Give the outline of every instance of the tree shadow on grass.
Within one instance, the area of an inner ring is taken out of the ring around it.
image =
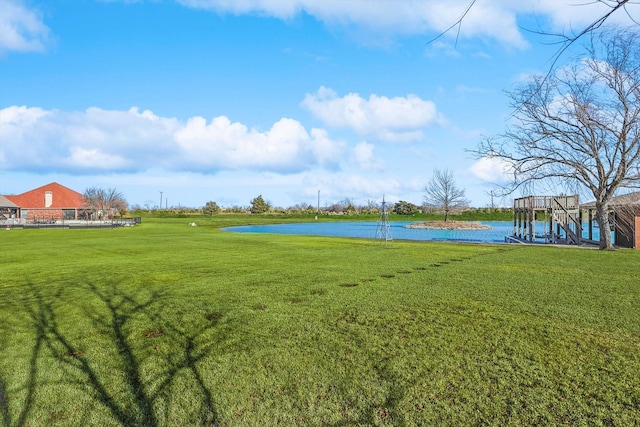
[[[161,291],[127,290],[117,284],[100,284],[89,283],[75,287],[73,296],[84,295],[89,302],[86,306],[81,300],[63,307],[70,307],[80,319],[72,317],[73,327],[68,326],[70,321],[55,302],[63,292],[59,291],[54,295],[46,295],[35,285],[28,286],[29,292],[14,303],[27,320],[33,340],[28,353],[28,370],[21,386],[12,385],[0,374],[0,413],[4,427],[28,425],[37,405],[50,415],[52,421],[77,425],[90,423],[91,412],[99,408],[120,424],[128,426],[134,425],[155,426],[182,423],[193,425],[218,425],[218,415],[210,388],[206,384],[197,364],[211,354],[216,340],[206,339],[216,335],[215,328],[222,315],[210,316],[187,326],[177,325],[177,321],[163,315],[163,305],[169,298]],[[56,387],[91,396],[75,407],[76,413],[67,413],[54,407],[56,402],[36,402],[36,397],[42,389]],[[62,370],[55,376],[49,371]]]
[[[36,385],[38,374],[38,361],[42,354],[43,348],[46,347],[46,328],[47,321],[45,313],[30,308],[26,311],[31,322],[33,342],[30,351],[27,372],[27,378],[24,387],[25,395],[19,412],[13,421],[11,416],[9,404],[9,386],[4,376],[0,376],[0,412],[2,413],[3,425],[7,427],[14,426],[21,426],[25,425],[31,409],[34,403],[34,397],[36,390]],[[8,327],[1,328],[6,332],[4,336],[2,348],[7,348],[6,341],[9,329]]]

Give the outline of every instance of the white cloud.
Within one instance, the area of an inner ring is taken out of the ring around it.
[[[273,17],[284,20],[291,20],[302,13],[310,15],[328,26],[347,30],[362,41],[372,43],[386,42],[400,36],[424,35],[428,37],[445,31],[460,18],[469,5],[471,0],[375,0],[328,1],[324,0],[176,0],[187,7],[232,14],[254,14]],[[577,3],[571,0],[545,1],[534,0],[510,1],[477,0],[469,10],[462,22],[432,46],[436,46],[442,40],[466,40],[477,38],[496,41],[504,45],[523,49],[529,47],[517,22],[523,17],[532,16],[542,27],[531,29],[553,32],[576,33],[609,11],[616,2],[611,0]],[[50,38],[50,31],[37,10],[29,8],[24,0],[0,0],[0,54],[9,51],[42,51]],[[620,10],[609,18],[607,22],[625,25],[634,24],[629,15],[637,21],[640,17],[640,3],[628,2],[625,10]],[[136,0],[121,0],[128,3]]]
[[[208,125],[204,118],[196,117],[189,120],[186,125],[175,134],[175,138],[187,163],[195,167],[201,166],[207,168],[223,169],[228,168],[256,168],[268,170],[298,171],[318,162],[330,162],[335,161],[337,147],[327,138],[326,132],[314,130],[310,135],[298,121],[292,119],[284,118],[275,123],[270,130],[263,133],[239,123],[233,123],[225,116],[215,117]]]
[[[356,93],[351,93],[339,98],[336,92],[328,88],[320,87],[316,94],[307,94],[302,102],[302,106],[306,108],[315,116],[331,127],[342,128],[348,128],[360,135],[372,136],[385,141],[413,141],[422,138],[423,134],[422,129],[441,120],[433,102],[423,100],[415,95],[390,98],[373,94],[366,100]]]
[[[391,177],[386,177],[372,176],[368,174],[361,174],[346,172],[331,173],[327,172],[306,174],[302,180],[303,188],[307,189],[305,194],[309,199],[315,195],[317,190],[321,190],[321,207],[328,203],[332,203],[349,198],[354,198],[357,203],[363,203],[369,199],[381,201],[383,194],[387,195],[387,200],[392,200],[396,197],[392,195],[404,192],[406,188],[404,181]]]
[[[345,143],[339,141],[335,141],[329,138],[327,130],[314,128],[310,132],[313,143],[310,148],[312,152],[315,156],[319,164],[325,167],[331,168],[332,166],[337,167],[342,157],[345,147]]]
[[[129,163],[122,156],[104,153],[97,149],[87,149],[80,147],[71,147],[68,162],[71,167],[85,169],[105,169],[109,170],[125,168]]]
[[[237,14],[241,14],[254,13],[276,17],[282,19],[292,19],[301,9],[302,4],[297,0],[277,0],[273,1],[265,0],[178,0],[178,2],[189,7],[204,9],[211,9],[219,12]]]
[[[42,51],[49,37],[49,29],[42,21],[40,16],[34,11],[29,9],[19,0],[0,0],[0,44],[0,54],[10,51]]]
[[[436,34],[444,32],[459,19],[470,4],[470,0],[358,0],[338,1],[316,0],[177,0],[184,5],[193,8],[213,10],[219,13],[244,14],[255,14],[289,20],[304,12],[329,26],[364,32],[369,39],[376,37],[383,40],[393,36]],[[551,32],[564,31],[578,31],[608,11],[615,1],[611,0],[576,3],[572,0],[525,0],[511,1],[477,0],[465,16],[460,26],[447,33],[444,38],[449,40],[478,38],[495,40],[502,44],[522,49],[528,47],[520,29],[518,20],[526,15],[531,16],[538,22],[549,27],[543,29]],[[625,11],[621,10],[611,17],[610,23],[632,23]],[[636,2],[629,2],[626,8],[637,21],[640,16],[640,5]]]
[[[383,39],[395,35],[408,35],[425,34],[430,31],[442,32],[458,19],[469,4],[469,0],[399,0],[360,0],[338,1],[314,0],[177,0],[188,7],[213,10],[220,13],[245,14],[257,14],[288,20],[303,12],[330,26],[366,32],[369,36]],[[477,2],[467,15],[460,32],[461,38],[479,36],[493,38],[505,43],[522,47],[526,45],[517,27],[515,17],[509,7],[505,7],[505,2],[490,2],[481,0]]]
[[[66,171],[74,173],[92,170],[97,167],[102,170],[121,171],[139,170],[164,161],[172,156],[175,150],[172,136],[180,124],[176,119],[155,117],[151,112],[140,113],[134,108],[128,111],[106,110],[95,108],[71,112],[56,110],[45,110],[35,107],[13,106],[0,110],[0,139],[4,142],[1,149],[12,170],[36,170],[41,172]]]
[[[530,7],[530,11],[536,14],[546,16],[550,21],[552,28],[557,31],[563,31],[571,33],[577,33],[583,28],[611,11],[612,6],[617,5],[618,0],[611,0],[584,2],[577,2],[566,0],[564,1],[538,1],[533,3]],[[626,6],[610,16],[606,22],[610,24],[617,24],[628,25],[633,23],[628,15],[630,15],[637,21],[640,14],[640,4],[636,1],[629,1]]]
[[[461,84],[460,84],[455,87],[455,91],[456,93],[465,94],[483,94],[487,92],[487,89],[479,87],[473,87]]]
[[[383,163],[379,159],[375,158],[374,153],[374,145],[367,143],[366,141],[362,141],[355,146],[352,150],[352,158],[355,163],[362,169],[366,170],[371,169],[382,169]]]
[[[158,168],[175,171],[189,170],[207,172],[250,168],[258,170],[289,173],[316,166],[336,169],[339,164],[345,144],[332,140],[323,129],[313,129],[309,132],[296,120],[284,118],[275,123],[267,132],[261,132],[221,116],[207,122],[203,117],[193,117],[186,121],[158,116],[149,110],[141,112],[136,108],[125,111],[92,108],[78,112],[72,112],[13,106],[0,110],[0,138],[3,142],[0,153],[4,167],[11,170],[31,170],[43,172],[85,173],[95,171],[131,172]]]
[[[496,157],[483,157],[476,161],[470,168],[471,173],[477,178],[485,182],[498,184],[507,182],[512,179],[513,167],[507,162]]]

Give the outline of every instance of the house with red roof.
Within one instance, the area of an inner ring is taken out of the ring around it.
[[[5,195],[4,198],[19,208],[18,217],[34,222],[64,220],[84,219],[88,211],[86,207],[83,195],[69,188],[54,182],[37,188],[18,195]]]

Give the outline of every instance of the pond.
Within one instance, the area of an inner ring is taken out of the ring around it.
[[[405,228],[415,221],[397,222],[390,222],[391,237],[395,240],[440,241],[480,242],[495,243],[505,243],[505,237],[513,235],[513,221],[484,221],[480,223],[490,226],[490,230],[434,230]],[[222,228],[227,231],[250,233],[292,234],[305,235],[365,238],[375,239],[378,222],[312,222],[310,223],[300,223],[241,226]],[[536,221],[534,229],[540,231],[545,230],[547,223]],[[584,223],[583,228],[583,239],[588,237],[588,224]],[[597,227],[593,234],[593,239],[598,241],[599,235]],[[538,243],[543,243],[545,239],[537,239]]]
[[[304,223],[260,225],[228,227],[222,230],[229,231],[251,233],[292,234],[305,235],[366,238],[375,239],[378,222],[314,222],[312,223]],[[490,230],[439,230],[411,229],[405,227],[413,221],[405,222],[390,222],[391,235],[394,240],[445,241],[488,242],[505,242],[505,236],[513,234],[513,225],[512,221],[486,222],[481,223],[491,226]]]

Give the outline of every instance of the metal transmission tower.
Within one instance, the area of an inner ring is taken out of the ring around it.
[[[384,240],[385,246],[390,242],[393,243],[388,215],[388,212],[386,207],[386,203],[383,196],[383,200],[381,206],[380,216],[378,220],[375,239],[376,241],[380,241],[381,245]]]

